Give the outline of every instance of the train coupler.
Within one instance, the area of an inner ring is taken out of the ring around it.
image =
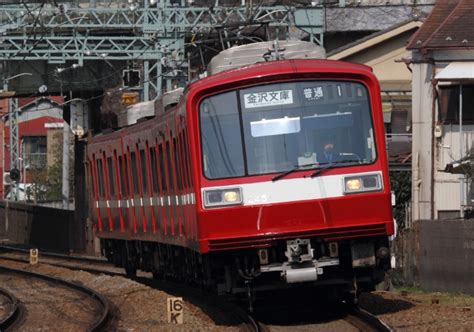
[[[339,258],[323,258],[319,260],[315,259],[313,254],[314,250],[311,246],[311,241],[308,239],[287,240],[287,249],[284,254],[287,258],[287,262],[274,264],[262,265],[260,267],[260,273],[275,272],[280,272],[280,276],[288,283],[294,283],[314,281],[318,280],[318,275],[323,275],[323,267],[339,265]]]

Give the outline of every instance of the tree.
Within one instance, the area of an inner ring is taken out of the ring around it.
[[[57,201],[62,199],[62,131],[59,131],[53,134],[53,143],[50,148],[52,153],[52,163],[48,166],[46,162],[45,167],[39,167],[30,169],[30,173],[31,185],[27,188],[26,193],[27,200],[35,202],[48,201]],[[73,145],[74,139],[69,141],[73,143],[70,146],[70,164],[73,165],[74,161]],[[74,181],[70,181],[70,195],[73,195],[74,191]],[[70,179],[74,178],[74,168],[71,166],[69,177]]]

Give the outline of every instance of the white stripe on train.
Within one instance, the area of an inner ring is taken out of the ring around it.
[[[213,187],[206,187],[201,189],[201,195],[204,195],[205,190],[227,189],[240,187],[242,189],[243,205],[247,206],[252,205],[263,205],[275,203],[279,203],[301,201],[316,199],[333,198],[344,196],[344,177],[360,176],[368,174],[383,174],[379,171],[374,172],[355,173],[326,176],[318,176],[313,178],[305,177],[290,179],[283,178],[273,182],[271,181],[245,184]]]
[[[261,205],[277,203],[300,201],[315,199],[332,198],[340,197],[344,196],[344,177],[351,176],[360,176],[368,174],[383,174],[379,171],[376,172],[352,173],[348,174],[325,176],[320,176],[313,178],[305,178],[283,179],[273,182],[271,181],[245,184],[202,188],[201,195],[206,190],[211,190],[241,187],[244,201],[243,205]],[[195,193],[188,193],[188,194],[173,196],[163,196],[150,198],[149,202],[140,198],[134,198],[120,201],[114,200],[106,200],[96,201],[97,208],[111,207],[112,208],[121,207],[126,205],[127,208],[137,206],[172,206],[173,200],[177,206],[195,204]],[[153,200],[156,199],[156,204]]]
[[[174,196],[174,201],[171,196],[157,197],[152,197],[148,200],[141,198],[133,198],[125,200],[100,200],[95,202],[97,208],[117,208],[126,207],[126,208],[138,206],[172,206],[172,201],[176,202],[176,205],[187,205],[194,204],[195,196],[192,192],[191,194],[179,195]]]

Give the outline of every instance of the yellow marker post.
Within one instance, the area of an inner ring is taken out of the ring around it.
[[[38,263],[38,257],[39,253],[38,249],[30,249],[30,264],[33,265],[39,264]]]
[[[168,322],[168,323],[179,324],[183,324],[183,316],[184,306],[183,301],[181,297],[177,298],[168,298],[167,300]]]

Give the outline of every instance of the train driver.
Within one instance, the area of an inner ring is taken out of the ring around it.
[[[322,152],[318,154],[318,162],[323,163],[330,163],[337,162],[341,160],[341,156],[335,149],[335,142],[334,138],[330,137],[325,137],[323,141],[322,139],[323,146],[322,144],[323,150]]]

